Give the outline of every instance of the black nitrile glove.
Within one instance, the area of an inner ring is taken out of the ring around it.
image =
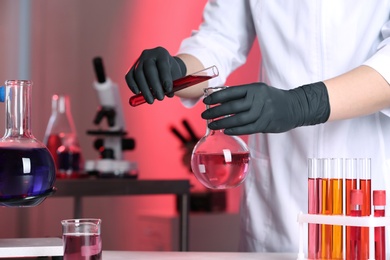
[[[306,85],[290,90],[283,90],[268,86],[263,83],[255,83],[246,85],[231,87],[215,92],[204,99],[204,103],[208,105],[217,105],[201,113],[203,119],[216,119],[208,125],[211,130],[225,129],[225,134],[232,135],[240,135],[258,133],[278,133],[287,131],[300,126],[320,124],[328,120],[330,113],[330,106],[326,86],[322,81],[317,83]]]
[[[164,96],[173,97],[172,86],[173,88],[173,80],[186,76],[186,67],[184,63],[180,58],[171,56],[167,50],[162,47],[157,47],[153,49],[144,50],[141,55],[125,76],[126,81],[131,91],[135,94],[142,93],[147,103],[152,104],[155,98],[159,100],[163,100]]]

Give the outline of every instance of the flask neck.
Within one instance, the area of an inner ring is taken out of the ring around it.
[[[6,116],[6,126],[5,137],[23,137],[32,138],[31,125],[31,92],[32,82],[28,80],[7,80],[6,83],[5,106]]]
[[[52,96],[52,114],[63,114],[67,116],[69,115],[70,111],[70,97],[67,95],[56,95],[56,94]]]
[[[213,130],[208,127],[209,123],[213,122],[215,120],[207,120],[206,131],[206,136],[216,135],[223,134],[224,134],[223,129],[215,130]]]
[[[206,136],[220,134],[224,134],[223,129],[217,130],[212,130],[208,128],[208,125],[212,122],[219,119],[220,118],[215,118],[217,119],[208,119],[207,122],[206,132]],[[219,91],[227,88],[225,87],[227,86],[222,86],[218,87],[213,87],[205,88],[204,91],[204,98],[208,97],[208,96],[217,91]],[[206,105],[206,109],[209,109],[214,106]]]
[[[50,125],[50,130],[56,133],[75,133],[75,128],[73,118],[71,112],[70,97],[67,95],[53,95],[52,100],[52,114],[50,118],[49,127]]]

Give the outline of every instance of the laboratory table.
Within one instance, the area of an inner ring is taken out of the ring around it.
[[[228,260],[296,260],[298,254],[292,253],[250,253],[228,252],[147,252],[113,251],[103,251],[103,259],[112,260],[221,260],[219,259]]]
[[[121,251],[103,250],[102,259],[107,260],[222,260],[290,260],[305,259],[303,255],[300,256],[296,253],[277,253],[243,252],[188,252],[166,251]],[[62,239],[57,237],[52,238],[31,238],[9,239],[0,239],[0,259],[8,259],[23,260],[21,259],[42,260],[48,259],[55,260],[59,260],[63,258],[63,248]]]
[[[188,251],[188,226],[190,185],[189,180],[142,180],[122,178],[102,179],[104,178],[85,178],[81,179],[57,179],[55,183],[57,190],[53,196],[54,197],[74,197],[74,217],[78,218],[82,217],[82,197],[97,196],[115,196],[138,195],[155,195],[172,194],[178,196],[179,202],[179,213],[180,217],[179,224],[179,249],[182,251]]]

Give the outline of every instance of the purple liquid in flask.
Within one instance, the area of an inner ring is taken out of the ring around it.
[[[0,206],[15,207],[29,207],[38,205],[48,196],[55,192],[55,188],[53,187],[55,180],[55,165],[52,157],[45,145],[34,137],[31,132],[31,90],[32,82],[27,80],[7,80],[5,88],[1,86],[0,91],[6,91],[4,96],[6,115],[6,127],[4,136],[0,140]]]

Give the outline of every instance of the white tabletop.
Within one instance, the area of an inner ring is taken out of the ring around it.
[[[22,238],[4,239],[0,239],[0,258],[5,257],[24,257],[47,256],[62,256],[63,252],[63,248],[62,239],[53,237],[54,238]]]
[[[146,252],[124,251],[103,251],[103,259],[112,260],[179,260],[220,260],[218,259],[227,260],[292,260],[296,260],[298,254],[292,253],[253,253],[219,252]]]
[[[103,259],[112,260],[220,260],[218,259],[227,260],[297,260],[298,253],[250,253],[228,252],[160,252],[155,251],[151,252],[129,251],[109,251],[103,250]],[[58,238],[22,238],[20,239],[0,239],[0,258],[4,257],[49,256],[61,256],[63,252],[62,239]]]

